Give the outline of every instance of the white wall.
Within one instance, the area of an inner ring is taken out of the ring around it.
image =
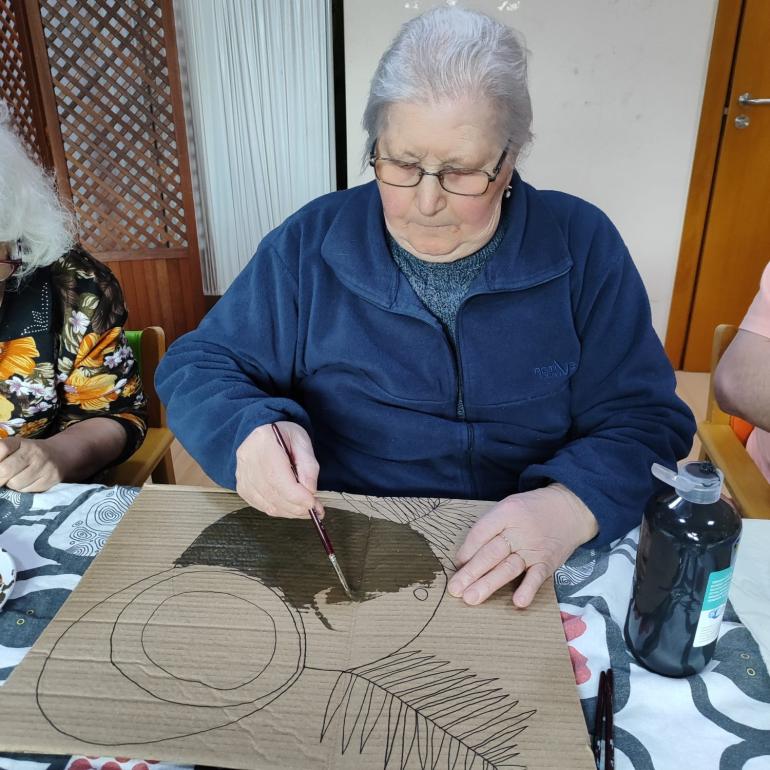
[[[665,335],[715,16],[718,0],[460,0],[459,5],[483,11],[523,32],[530,50],[530,86],[533,103],[535,140],[528,157],[519,165],[523,178],[537,187],[557,189],[581,196],[602,208],[614,221],[626,241],[645,282],[651,300],[654,326],[661,337]],[[359,174],[364,137],[360,124],[370,80],[380,56],[403,22],[439,2],[427,0],[345,0],[346,95],[349,185],[355,185],[372,177]]]

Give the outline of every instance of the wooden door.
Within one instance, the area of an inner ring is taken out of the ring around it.
[[[79,220],[79,239],[87,250],[110,267],[122,285],[129,313],[128,326],[135,329],[150,325],[163,326],[168,341],[195,327],[205,312],[179,72],[172,0],[1,0],[3,25],[15,31],[1,42],[5,61],[12,41],[19,50],[13,60],[19,65],[5,73],[0,89],[12,98],[12,108],[23,115],[19,123],[29,144],[37,140],[37,157],[53,164],[61,197],[69,201]]]
[[[765,0],[746,0],[739,28],[732,80],[730,85],[703,240],[683,358],[683,368],[692,371],[709,371],[714,328],[721,323],[739,323],[757,291],[761,273],[770,259],[770,47],[770,3]],[[741,104],[740,97],[749,93],[751,98],[768,100],[763,104]]]

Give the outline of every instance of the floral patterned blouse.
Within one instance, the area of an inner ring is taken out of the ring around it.
[[[77,247],[48,267],[40,268],[16,285],[11,279],[7,284],[0,308],[0,439],[15,435],[31,438],[43,438],[61,431],[76,422],[93,417],[105,417],[118,420],[127,432],[126,448],[115,464],[130,456],[142,442],[146,429],[145,413],[146,407],[137,365],[122,329],[127,315],[120,286],[109,269]]]

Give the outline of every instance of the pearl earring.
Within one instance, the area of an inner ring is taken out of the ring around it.
[[[506,199],[510,198],[511,194],[512,186],[509,185],[505,187],[504,196]]]

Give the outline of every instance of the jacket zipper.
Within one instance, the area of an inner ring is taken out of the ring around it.
[[[465,413],[464,398],[462,361],[460,350],[460,320],[461,312],[469,300],[477,296],[499,293],[490,291],[485,292],[477,291],[474,293],[466,295],[457,310],[455,332],[455,344],[451,343],[445,331],[447,342],[453,350],[458,381],[456,413],[462,406],[462,415],[457,414],[458,419],[465,423],[467,434],[467,447],[466,454],[469,477],[471,482],[473,497],[478,500],[479,495],[477,482],[473,466],[473,455],[475,440],[475,436],[473,424],[467,420]],[[569,267],[559,274],[550,276],[542,280],[524,287],[504,289],[500,291],[513,292],[528,289],[559,277],[568,271]]]
[[[473,466],[473,454],[475,437],[473,424],[467,420],[465,411],[464,400],[463,373],[462,358],[460,350],[460,315],[461,311],[470,297],[466,297],[459,306],[456,314],[455,335],[454,343],[447,340],[453,350],[458,381],[457,392],[456,417],[465,424],[467,439],[466,459],[471,486],[472,498],[478,499],[478,486]]]

